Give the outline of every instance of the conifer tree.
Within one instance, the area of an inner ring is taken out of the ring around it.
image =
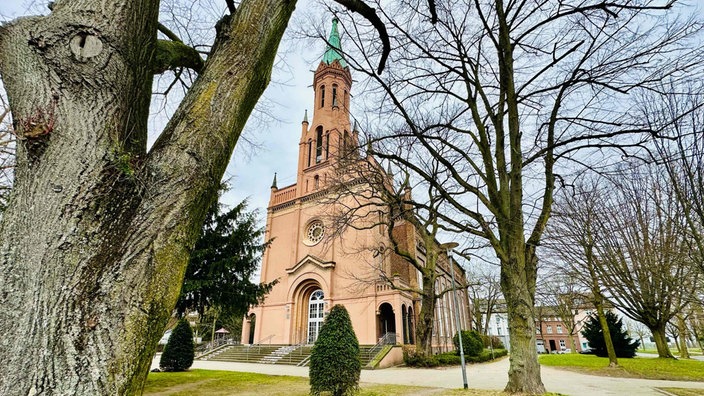
[[[162,371],[184,371],[191,367],[194,359],[194,351],[193,334],[190,325],[185,319],[180,319],[172,333],[165,347],[159,364]]]
[[[617,357],[622,358],[631,358],[636,355],[636,351],[640,343],[636,340],[632,340],[628,335],[627,331],[623,327],[622,319],[610,311],[606,311],[605,314],[614,347]],[[589,342],[590,346],[594,349],[597,356],[606,357],[607,353],[604,337],[601,325],[597,316],[593,315],[587,320],[581,333]]]
[[[311,394],[317,396],[324,392],[329,392],[334,396],[349,395],[355,393],[358,388],[361,369],[361,363],[359,357],[359,342],[354,332],[348,312],[343,305],[334,305],[324,322],[311,353],[309,374],[311,389]]]

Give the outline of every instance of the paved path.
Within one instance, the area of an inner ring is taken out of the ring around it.
[[[704,382],[671,381],[617,378],[586,375],[545,366],[541,367],[543,381],[548,391],[561,393],[566,395],[577,396],[638,395],[636,396],[662,395],[654,387],[677,387],[701,389],[704,396]],[[445,388],[462,388],[461,368],[457,367],[432,369],[413,369],[402,367],[397,367],[380,370],[362,370],[361,382],[374,383],[395,384]],[[495,362],[468,366],[468,380],[470,388],[494,390],[502,390],[507,382],[508,357]],[[277,365],[208,361],[195,361],[193,368],[261,373],[275,375],[308,376],[308,368],[283,365]],[[158,359],[154,359],[152,367],[158,367]]]

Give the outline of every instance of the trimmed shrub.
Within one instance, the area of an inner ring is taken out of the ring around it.
[[[191,367],[194,359],[194,351],[193,334],[190,325],[185,319],[181,319],[173,330],[161,356],[159,367],[163,371],[184,371]]]
[[[318,337],[311,352],[309,375],[312,395],[319,395],[324,392],[329,392],[334,396],[352,395],[358,390],[361,367],[359,356],[359,345],[358,340],[354,332],[348,312],[342,305],[335,305],[330,311],[322,326]]]
[[[480,363],[490,361],[492,360],[492,354],[491,350],[484,349],[481,353],[476,356],[465,357],[466,363]],[[506,349],[494,349],[494,359],[505,356],[509,353]]]
[[[478,356],[484,349],[484,344],[480,335],[477,331],[473,330],[467,331],[462,331],[462,342],[465,356]],[[453,338],[453,343],[457,351],[459,351],[459,340],[457,332]]]
[[[461,358],[456,351],[443,353],[427,357],[425,357],[415,354],[415,349],[408,348],[404,347],[404,361],[407,366],[412,367],[433,367],[459,365],[461,364]],[[493,360],[491,350],[485,349],[476,356],[465,356],[465,363],[480,363]],[[506,356],[508,352],[506,349],[494,349],[494,359]]]
[[[489,348],[493,346],[494,349],[505,349],[505,346],[501,340],[501,339],[496,336],[482,335],[481,336],[482,340],[485,348]]]

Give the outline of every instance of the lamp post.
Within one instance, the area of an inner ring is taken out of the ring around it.
[[[461,367],[463,379],[463,385],[464,389],[468,389],[468,385],[465,360],[462,337],[462,332],[459,307],[457,298],[454,268],[451,255],[452,249],[453,249],[460,245],[456,242],[451,242],[440,245],[440,247],[446,249],[448,258],[451,276],[455,311],[455,315],[459,344],[461,363]]]

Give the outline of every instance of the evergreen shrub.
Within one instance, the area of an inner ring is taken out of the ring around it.
[[[359,356],[359,345],[358,340],[354,332],[348,312],[342,305],[335,305],[330,311],[321,328],[317,339],[311,352],[309,375],[312,395],[319,395],[325,392],[335,396],[352,395],[358,390],[361,367]]]
[[[489,348],[493,346],[494,349],[505,349],[505,346],[501,340],[501,339],[496,336],[482,335],[481,336],[482,340],[485,348]]]
[[[631,358],[635,357],[637,348],[639,347],[640,342],[629,337],[627,332],[623,327],[622,319],[610,311],[606,311],[605,315],[617,358]],[[602,357],[607,357],[608,355],[602,329],[597,315],[592,315],[586,322],[581,333],[588,341],[591,348],[593,348],[596,355]]]
[[[461,331],[462,335],[462,342],[465,356],[478,356],[484,349],[484,343],[480,335],[476,330],[472,330]],[[457,351],[459,351],[459,340],[457,332],[453,338],[453,343]]]
[[[184,371],[191,367],[194,359],[194,351],[193,334],[190,325],[185,319],[181,319],[173,330],[161,356],[159,367],[163,371]]]

